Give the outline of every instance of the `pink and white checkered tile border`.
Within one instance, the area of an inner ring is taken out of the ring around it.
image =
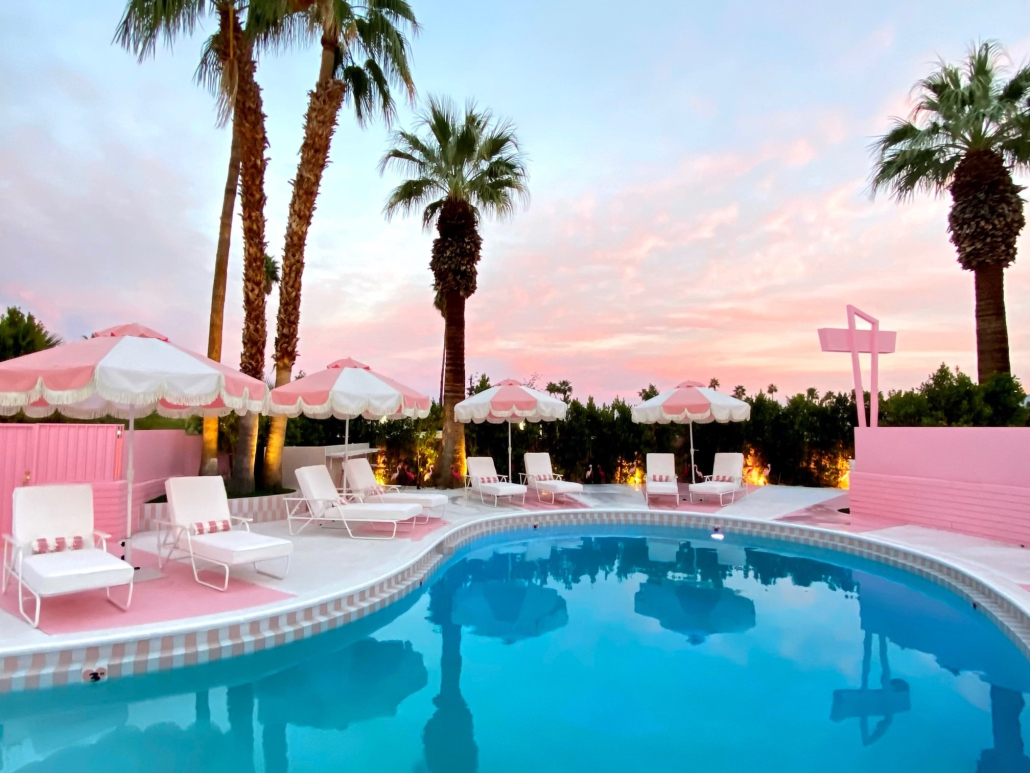
[[[231,514],[251,519],[254,523],[261,523],[285,519],[286,512],[283,498],[293,494],[280,494],[271,496],[230,499],[228,503]],[[142,504],[139,527],[139,532],[153,530],[154,521],[160,519],[169,519],[168,507],[167,503]]]
[[[397,601],[424,584],[455,551],[483,537],[515,531],[594,525],[631,525],[718,529],[725,533],[768,538],[829,549],[877,561],[919,575],[949,589],[978,608],[1030,657],[1030,611],[998,588],[972,574],[939,559],[863,536],[798,525],[667,511],[574,510],[490,515],[463,525],[444,535],[420,556],[389,579],[315,603],[299,601],[297,609],[214,628],[78,648],[4,656],[0,653],[0,692],[38,690],[88,679],[89,672],[104,669],[109,679],[179,668],[260,651],[327,631],[368,615]]]

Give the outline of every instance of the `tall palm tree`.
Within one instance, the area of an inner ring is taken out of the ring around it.
[[[211,10],[218,16],[218,30],[208,41],[197,75],[199,82],[217,83],[221,115],[224,121],[231,114],[233,122],[233,140],[239,154],[239,171],[244,247],[244,322],[241,371],[260,379],[263,375],[266,338],[264,281],[266,248],[264,179],[267,142],[260,86],[256,82],[255,42],[261,35],[271,39],[287,18],[288,0],[251,0],[237,4],[236,0],[129,0],[115,39],[143,59],[153,54],[159,37],[171,41],[181,34],[191,35],[199,21]],[[241,422],[231,486],[243,494],[254,489],[253,464],[257,441],[257,415],[247,415]],[[233,177],[233,165],[230,161],[219,241],[227,260],[233,202],[226,202]],[[224,289],[219,291],[219,273],[228,264],[219,262],[221,255],[216,249],[215,296],[221,292],[221,304],[224,308]],[[246,33],[240,14],[247,16]]]
[[[381,161],[380,170],[398,165],[408,178],[392,191],[384,210],[388,218],[399,212],[408,214],[421,210],[423,226],[427,231],[435,224],[438,236],[433,242],[431,263],[437,299],[442,298],[445,327],[444,417],[442,452],[436,467],[438,486],[455,486],[451,470],[452,463],[465,472],[464,427],[454,421],[454,406],[463,399],[465,376],[465,307],[467,298],[475,292],[482,240],[478,231],[481,215],[494,215],[503,218],[513,215],[519,202],[528,200],[528,179],[526,165],[511,121],[495,119],[489,111],[479,111],[474,103],[468,103],[462,116],[449,101],[430,97],[427,109],[419,116],[415,131],[394,132],[391,148]]]
[[[873,194],[884,189],[901,201],[922,190],[939,195],[949,190],[953,199],[949,219],[950,239],[957,249],[959,265],[974,273],[978,375],[981,383],[997,372],[1011,372],[1004,295],[1004,269],[1016,259],[1016,240],[1025,223],[1020,187],[1013,182],[1012,172],[1030,170],[1030,111],[1026,102],[1030,93],[1030,66],[1024,66],[1008,76],[1003,50],[993,41],[976,45],[961,66],[944,63],[916,86],[918,101],[909,120],[896,120],[892,129],[874,144],[875,162],[871,186]]]
[[[321,46],[320,70],[315,88],[310,93],[299,160],[289,210],[283,255],[275,347],[276,387],[290,382],[297,352],[302,282],[307,234],[312,221],[322,176],[328,164],[331,143],[341,106],[349,96],[359,127],[381,115],[389,125],[396,111],[390,85],[402,85],[411,100],[415,94],[408,61],[409,47],[406,33],[417,34],[418,26],[408,0],[366,0],[362,6],[341,0],[303,0],[304,12],[296,16],[294,28],[319,35]],[[263,470],[265,485],[276,489],[281,483],[281,456],[287,421],[285,417],[274,417],[271,423]]]

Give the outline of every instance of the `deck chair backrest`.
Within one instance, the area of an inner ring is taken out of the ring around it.
[[[374,473],[369,462],[366,458],[357,458],[345,461],[345,475],[347,487],[350,491],[365,491],[379,485]]]
[[[486,478],[494,478],[498,477],[492,457],[467,457],[467,468],[469,477],[477,479]]]
[[[675,459],[674,454],[668,453],[648,453],[646,456],[646,473],[649,480],[651,475],[666,475],[670,476],[670,480],[676,480]]]
[[[26,486],[15,488],[13,494],[12,536],[18,543],[24,544],[43,539],[51,540],[58,538],[83,537],[90,545],[94,528],[93,492],[90,484],[63,484]]]
[[[542,452],[540,453],[525,453],[524,459],[526,474],[533,477],[546,476],[553,476],[551,461],[548,453]]]
[[[215,521],[221,522],[232,520],[223,479],[219,476],[169,478],[164,482],[172,522],[184,526],[200,522]]]
[[[713,468],[713,478],[730,478],[734,481],[740,481],[743,475],[744,457],[742,453],[715,453]]]
[[[303,497],[309,500],[323,500],[310,505],[312,512],[322,512],[328,505],[324,500],[330,500],[334,502],[339,501],[339,495],[328,469],[323,464],[299,468],[294,472]]]

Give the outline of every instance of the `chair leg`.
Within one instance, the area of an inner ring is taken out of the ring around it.
[[[130,580],[128,584],[127,596],[124,605],[115,600],[111,593],[111,588],[110,586],[105,589],[107,600],[122,611],[128,611],[131,604],[134,586],[134,581]]]
[[[31,587],[25,585],[20,575],[18,579],[19,607],[19,611],[23,618],[34,628],[38,628],[40,614],[41,598]],[[26,587],[35,600],[35,612],[34,617],[30,617],[24,610],[24,599],[25,601],[24,590]]]
[[[227,590],[229,575],[229,566],[223,563],[207,559],[200,559],[208,562],[223,568],[224,574],[223,582],[221,587],[209,582],[200,579],[196,561],[196,556],[191,551],[190,556],[195,579],[198,583],[219,591],[223,592]]]
[[[253,566],[256,572],[265,576],[268,576],[280,580],[285,579],[289,571],[291,559],[291,555],[287,555],[285,568],[281,575],[262,569],[258,566],[258,562],[254,562]]]

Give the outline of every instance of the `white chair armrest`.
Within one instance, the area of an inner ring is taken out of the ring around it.
[[[20,543],[15,540],[12,535],[8,534],[4,534],[3,538],[6,543],[10,544],[15,547],[22,547],[23,543]]]
[[[254,519],[232,514],[230,516],[230,523],[234,522],[233,521],[241,523],[247,531],[250,531],[250,525]]]
[[[93,535],[106,540],[112,538],[112,534],[98,530],[94,530]]]

